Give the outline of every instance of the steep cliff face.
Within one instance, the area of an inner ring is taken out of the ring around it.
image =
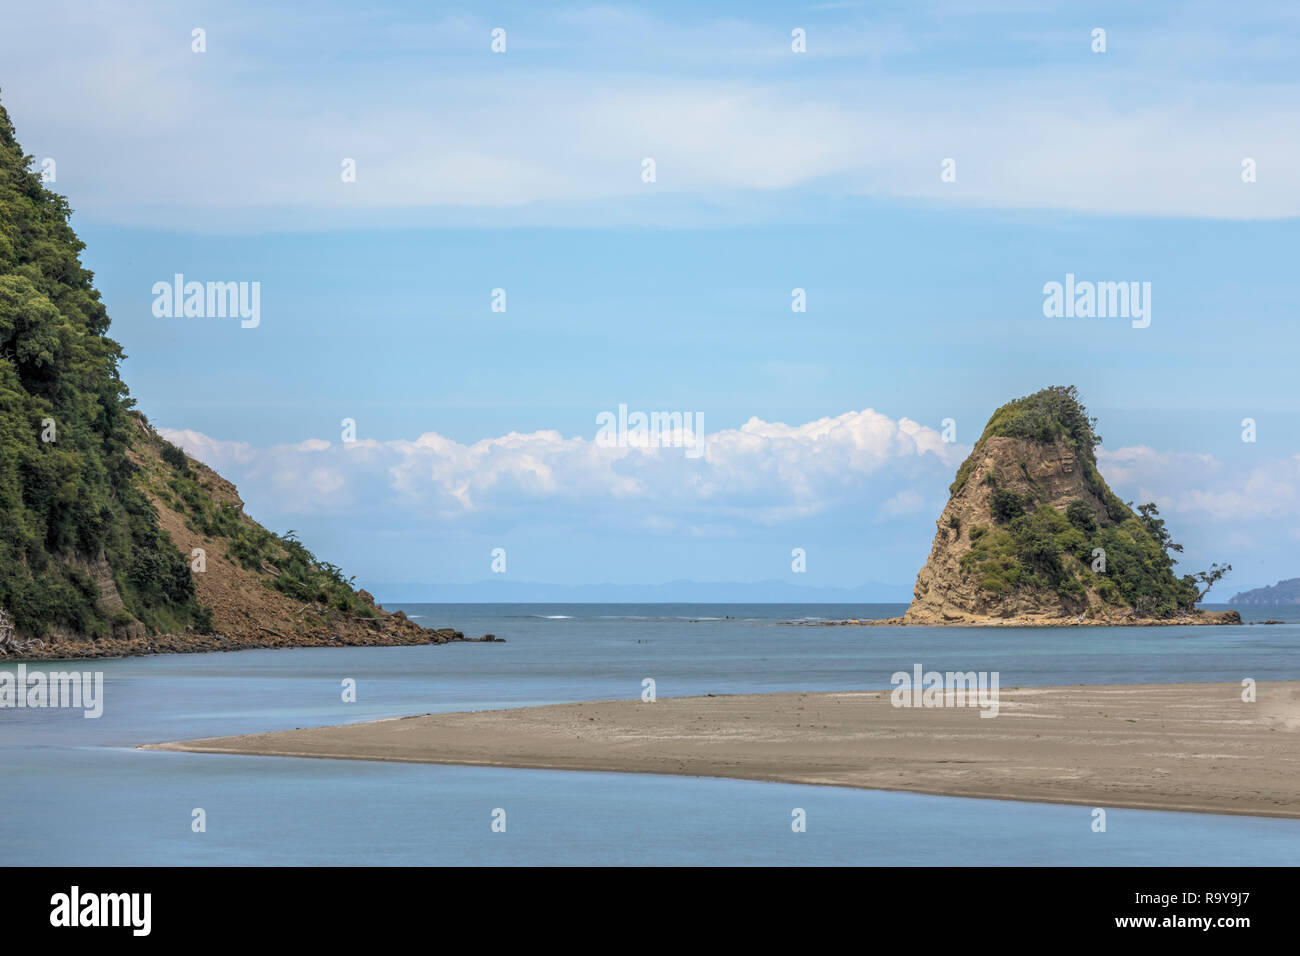
[[[1096,469],[1095,448],[1100,441],[1073,388],[1053,387],[1007,404],[996,412],[951,486],[951,496],[939,519],[929,558],[917,577],[913,601],[903,620],[908,623],[1127,623],[1211,618],[1193,608],[1199,593],[1191,577],[1176,577],[1171,551],[1176,551],[1153,505],[1136,513],[1112,493]],[[1232,611],[1223,623],[1237,619]]]
[[[1069,616],[1084,613],[1090,602],[1087,595],[1067,595],[1054,588],[1032,587],[993,588],[982,586],[985,576],[972,568],[974,548],[980,539],[995,528],[992,501],[995,492],[1012,493],[1048,506],[1063,515],[1071,502],[1082,501],[1097,520],[1106,520],[1106,507],[1085,484],[1075,449],[1061,441],[1039,444],[1024,439],[994,436],[982,441],[970,457],[973,463],[967,480],[951,497],[937,523],[937,531],[927,563],[919,572],[908,617],[960,622],[972,615],[1002,617],[1025,615]]]

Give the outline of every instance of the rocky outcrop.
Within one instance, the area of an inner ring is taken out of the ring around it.
[[[1098,519],[1105,516],[1105,506],[1085,487],[1075,451],[1059,441],[1042,445],[1018,438],[993,437],[981,442],[971,456],[973,464],[968,477],[949,500],[937,522],[937,530],[929,557],[918,575],[911,604],[905,618],[913,623],[952,623],[985,617],[1010,618],[1025,616],[1062,618],[1085,614],[1087,600],[1069,600],[1057,592],[1040,589],[1022,589],[1009,594],[995,594],[981,588],[979,577],[962,569],[962,562],[972,549],[971,530],[992,527],[991,498],[995,489],[1027,496],[1034,494],[1063,514],[1071,501],[1083,500]],[[997,476],[996,489],[989,477]]]
[[[1196,610],[1197,589],[1191,577],[1175,577],[1170,550],[1175,549],[1154,506],[1143,506],[1141,517],[1114,495],[1096,470],[1095,447],[1100,441],[1072,388],[1052,388],[1005,405],[995,413],[951,486],[951,496],[939,518],[929,557],[917,576],[912,602],[903,618],[891,623],[1034,625],[1079,624],[1112,625],[1196,623],[1241,623],[1238,613]]]

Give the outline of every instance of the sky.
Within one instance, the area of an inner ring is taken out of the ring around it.
[[[127,356],[122,372],[141,408],[164,433],[238,484],[250,515],[345,568],[383,600],[413,600],[484,580],[577,585],[776,581],[904,601],[928,552],[951,478],[996,406],[1051,384],[1076,384],[1103,437],[1100,470],[1124,500],[1156,501],[1184,550],[1179,569],[1234,565],[1210,600],[1300,574],[1300,391],[1295,387],[1297,218],[1300,214],[1300,9],[1292,4],[930,2],[787,4],[327,4],[55,3],[6,8],[0,43],[0,93],[24,146],[75,210],[73,220]],[[1149,287],[1148,320],[1045,316],[1045,285],[1066,279]],[[258,283],[258,320],[157,315],[155,284],[188,281]],[[682,412],[698,447],[607,447],[597,440],[601,414]]]

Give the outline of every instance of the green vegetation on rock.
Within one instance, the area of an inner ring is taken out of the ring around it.
[[[69,225],[70,210],[65,199],[46,189],[18,144],[7,112],[0,106],[0,606],[10,611],[19,631],[39,637],[53,624],[87,636],[107,635],[114,626],[138,621],[153,629],[173,631],[206,627],[209,618],[198,603],[186,560],[159,527],[156,514],[132,479],[134,468],[126,454],[133,427],[127,413],[133,403],[118,373],[121,347],[107,336],[108,315],[78,255],[84,247]],[[121,604],[101,601],[105,574],[121,596]]]
[[[1019,438],[1040,443],[1060,442],[1074,449],[1075,453],[1095,470],[1095,448],[1103,441],[1095,431],[1095,419],[1089,417],[1078,399],[1077,389],[1073,386],[1053,386],[1006,404],[997,409],[987,424],[973,451],[978,451],[987,439],[993,437]],[[963,488],[970,475],[977,457],[973,452],[960,468],[950,488],[950,493],[955,494]],[[1104,483],[1096,476],[1096,486],[1104,489]]]
[[[150,441],[158,451],[152,464],[147,456],[137,480],[164,504],[181,515],[190,530],[207,538],[224,540],[227,561],[264,575],[264,584],[296,600],[367,617],[374,617],[377,611],[354,591],[354,579],[346,578],[339,567],[315,557],[291,531],[279,536],[250,519],[234,501],[220,501],[197,472],[184,452],[157,434],[140,413],[135,413],[143,426],[141,442]]]
[[[1026,461],[1020,461],[1017,478],[1028,491],[1001,487],[997,475],[991,472],[983,480],[992,490],[988,498],[989,525],[970,528],[971,549],[960,558],[962,573],[975,576],[981,591],[992,598],[1008,597],[1022,589],[1052,592],[1066,608],[1128,608],[1142,616],[1165,617],[1188,611],[1229,568],[1215,565],[1208,571],[1177,577],[1173,570],[1181,546],[1173,542],[1154,504],[1144,504],[1135,511],[1112,494],[1096,467],[1095,449],[1101,440],[1074,387],[1052,387],[1004,405],[994,413],[973,452],[962,465],[951,489],[954,495],[963,490],[982,457],[983,444],[995,437],[1015,438],[1041,445],[1060,445],[1073,454],[1087,497],[1070,501],[1062,511],[1044,499]]]
[[[1177,578],[1172,572],[1173,562],[1137,516],[1116,524],[1099,525],[1086,504],[1073,512],[1080,520],[1086,513],[1088,522],[1075,522],[1046,503],[981,536],[962,559],[962,571],[977,574],[981,589],[1001,596],[1022,587],[1052,589],[1068,603],[1084,605],[1087,589],[1094,589],[1102,604],[1112,606],[1126,605],[1142,615],[1161,617],[1192,608],[1199,594],[1191,577]],[[1093,572],[1094,549],[1101,549],[1105,555],[1105,573]]]

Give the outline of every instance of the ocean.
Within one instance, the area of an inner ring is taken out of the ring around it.
[[[362,721],[415,714],[641,696],[643,679],[654,678],[657,696],[887,688],[897,669],[999,671],[1002,686],[1300,679],[1300,624],[1230,627],[1022,629],[804,627],[789,622],[897,616],[904,605],[448,605],[393,605],[428,627],[454,626],[471,636],[492,632],[508,643],[408,647],[269,650],[30,665],[30,669],[103,671],[103,717],[86,720],[79,710],[0,709],[0,865],[455,865],[945,864],[1198,865],[1294,864],[1300,857],[1300,821],[1108,808],[1106,833],[1092,832],[1091,808],[704,778],[169,753],[134,749],[143,743]],[[1289,616],[1285,610],[1246,608],[1247,621]],[[795,808],[806,811],[806,832],[794,833],[790,824]],[[355,680],[356,702],[343,702],[342,686]],[[493,831],[494,812],[505,810],[506,832]],[[201,810],[206,830],[194,832],[195,810]]]

